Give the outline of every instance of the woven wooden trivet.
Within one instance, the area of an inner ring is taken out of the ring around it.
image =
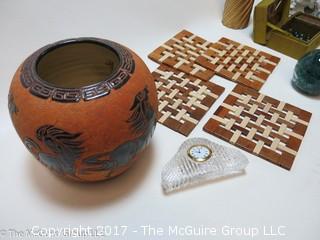
[[[267,79],[279,62],[280,58],[271,55],[265,52],[257,50],[226,38],[222,38],[216,43],[210,46],[208,50],[196,59],[196,62],[202,66],[215,72],[216,74],[233,81],[237,82],[254,89],[259,90],[263,85]]]
[[[212,118],[208,121],[204,127],[205,131],[233,144],[249,152],[257,155],[290,171],[308,126],[311,117],[311,113],[291,105],[262,94],[254,90],[241,85],[237,85],[223,103],[217,110]]]
[[[210,82],[206,82],[182,72],[166,66],[162,65],[152,73],[155,79],[157,89],[159,104],[158,121],[169,128],[186,136],[188,136],[216,100],[223,92],[224,88],[216,84]]]
[[[212,43],[207,41],[201,37],[197,36],[190,32],[183,30],[151,53],[148,57],[154,61],[171,67],[194,76],[203,80],[208,81],[214,74],[212,71],[205,68],[196,63],[195,64],[195,59],[203,53],[208,50]]]

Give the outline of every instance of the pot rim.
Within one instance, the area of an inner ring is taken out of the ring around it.
[[[82,99],[86,101],[94,99],[108,95],[112,89],[119,89],[129,80],[135,69],[135,63],[129,49],[115,42],[100,38],[86,37],[82,37],[78,38],[72,38],[59,41],[45,46],[39,49],[26,59],[22,66],[20,78],[22,85],[29,90],[30,93],[38,97],[45,99],[51,98],[53,100],[61,102],[78,102]],[[77,43],[91,43],[98,44],[111,50],[116,54],[119,60],[118,66],[113,70],[111,74],[104,79],[96,83],[76,88],[70,88],[58,87],[53,84],[46,81],[40,77],[37,70],[37,66],[40,60],[47,54],[57,48],[70,44],[75,44]]]
[[[38,75],[39,79],[54,87],[59,87],[54,84],[49,82],[42,78],[40,76],[38,72],[38,68],[37,68],[40,61],[49,53],[59,48],[69,45],[73,44],[90,43],[96,44],[106,48],[109,49],[116,54],[119,60],[119,63],[115,69],[105,78],[96,83],[99,83],[105,81],[113,77],[114,73],[119,70],[118,69],[121,65],[121,61],[123,61],[123,59],[119,52],[116,48],[114,48],[107,44],[103,44],[103,43],[99,41],[95,41],[95,39],[93,38],[71,38],[73,39],[68,39],[62,40],[52,44],[48,45],[47,46],[41,53],[37,58],[35,61],[35,69],[37,75]],[[72,87],[68,88],[64,87],[60,87],[58,88],[71,89],[77,89],[77,87]],[[92,86],[96,84],[95,82],[95,84],[91,84],[83,86],[84,87]]]

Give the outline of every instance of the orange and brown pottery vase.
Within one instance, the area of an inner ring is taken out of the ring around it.
[[[14,127],[28,150],[44,165],[58,174],[77,181],[102,181],[116,176],[126,171],[134,162],[138,153],[148,144],[154,132],[158,107],[155,84],[152,76],[144,62],[133,52],[120,44],[107,40],[95,38],[77,38],[60,41],[41,48],[26,59],[16,72],[11,84],[8,100],[9,110]]]

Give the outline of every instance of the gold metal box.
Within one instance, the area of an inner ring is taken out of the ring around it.
[[[263,0],[255,7],[254,16],[254,41],[267,46],[294,58],[298,59],[308,52],[318,47],[320,43],[320,19],[316,17],[299,12],[290,17],[289,18],[290,0]]]

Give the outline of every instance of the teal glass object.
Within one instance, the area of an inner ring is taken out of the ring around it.
[[[315,96],[320,95],[320,50],[315,50],[308,53],[298,61],[297,65],[295,66],[294,75],[292,81],[294,88],[303,93],[308,95]]]

